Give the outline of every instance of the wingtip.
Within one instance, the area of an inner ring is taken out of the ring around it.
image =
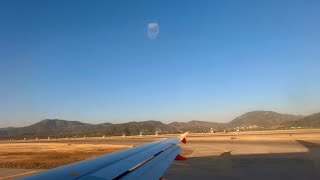
[[[182,156],[179,154],[178,154],[175,159],[176,160],[183,160],[181,161],[186,160],[187,160],[187,158],[183,156]]]
[[[185,133],[181,135],[181,143],[182,141],[185,145],[186,141],[186,137],[189,133],[189,131],[185,132]]]
[[[185,138],[189,133],[189,131],[185,132],[185,133],[181,135],[181,138]]]

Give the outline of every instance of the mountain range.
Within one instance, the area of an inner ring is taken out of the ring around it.
[[[161,123],[163,122],[153,120],[138,122],[132,122],[117,124],[108,123],[96,124],[90,124],[77,121],[71,121],[55,119],[46,119],[26,127],[20,127],[0,128],[0,139],[17,138],[51,137],[75,137],[92,136],[128,135],[137,135],[141,132],[144,134],[155,134],[156,131],[160,134],[175,133],[180,133],[184,131],[199,132],[222,131],[249,130],[280,129],[303,128],[320,128],[320,113],[313,114],[308,116],[300,116],[287,114],[283,114],[271,111],[253,111],[244,114],[227,123],[220,123],[194,120],[187,122],[174,122],[167,124]]]

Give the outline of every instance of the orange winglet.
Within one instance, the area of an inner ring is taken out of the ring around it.
[[[179,154],[178,154],[175,159],[176,160],[186,160],[187,158],[182,156]]]
[[[185,145],[186,141],[186,137],[189,133],[189,131],[187,131],[187,132],[183,134],[180,136],[181,142],[183,142]]]

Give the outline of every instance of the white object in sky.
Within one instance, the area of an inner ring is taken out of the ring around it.
[[[154,22],[150,23],[148,25],[148,37],[151,39],[156,39],[159,33],[159,24]]]

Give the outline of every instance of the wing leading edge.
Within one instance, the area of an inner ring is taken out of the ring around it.
[[[181,156],[178,154],[181,152],[181,148],[177,144],[182,141],[185,144],[187,132],[179,137],[168,138],[142,145],[136,147],[102,156],[91,159],[78,162],[49,170],[36,174],[21,178],[23,180],[41,180],[39,179],[51,180],[64,179],[69,180],[74,179],[85,180],[89,179],[96,180],[129,179],[160,179],[166,170],[170,165],[174,159],[181,160]]]

